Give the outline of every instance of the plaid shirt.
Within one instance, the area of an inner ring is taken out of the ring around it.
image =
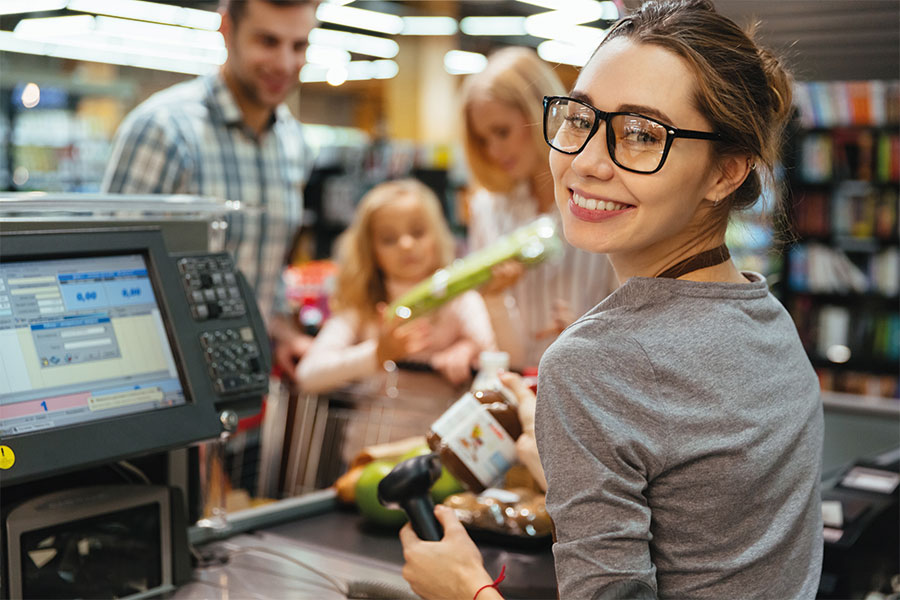
[[[117,132],[110,161],[102,185],[102,191],[129,194],[192,194],[242,202],[243,206],[254,209],[231,216],[227,230],[226,247],[254,290],[262,313],[267,319],[274,312],[283,311],[285,305],[281,283],[281,273],[294,234],[301,221],[303,201],[302,190],[312,164],[300,125],[284,104],[278,106],[266,131],[258,136],[244,125],[238,105],[219,73],[178,84],[153,95],[128,115]]]

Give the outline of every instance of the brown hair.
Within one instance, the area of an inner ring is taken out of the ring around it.
[[[782,135],[791,113],[792,78],[772,53],[757,45],[753,38],[756,24],[746,32],[728,18],[716,12],[710,0],[652,0],[645,3],[632,14],[618,21],[599,46],[617,38],[625,38],[638,42],[658,45],[683,58],[694,72],[698,83],[694,103],[723,139],[714,146],[717,153],[724,156],[747,155],[756,167],[730,196],[721,200],[714,213],[725,223],[730,211],[750,208],[762,193],[761,171],[771,184],[772,174],[781,150]]]
[[[248,3],[252,0],[220,0],[220,11],[230,17],[235,29],[239,23],[245,17]],[[309,5],[318,3],[318,0],[258,0],[272,5],[288,7]]]
[[[404,196],[412,196],[418,199],[424,208],[429,226],[434,233],[438,244],[438,264],[434,265],[435,270],[450,263],[455,257],[455,244],[443,213],[440,201],[429,187],[415,179],[403,179],[381,183],[373,188],[363,196],[356,210],[353,221],[346,231],[339,237],[337,244],[337,260],[339,267],[335,290],[330,303],[332,311],[356,310],[365,321],[376,317],[376,305],[388,299],[383,274],[376,262],[371,224],[374,213],[382,207]]]
[[[540,59],[534,50],[521,47],[509,47],[496,52],[489,57],[487,67],[479,73],[471,75],[465,81],[462,92],[463,120],[463,137],[466,158],[472,175],[480,185],[493,192],[508,193],[518,182],[512,181],[503,169],[494,164],[486,155],[471,126],[469,111],[471,103],[477,98],[488,98],[502,102],[518,109],[525,115],[526,121],[532,129],[532,139],[536,152],[546,156],[547,150],[542,131],[542,100],[544,95],[565,95],[563,85],[549,64]]]

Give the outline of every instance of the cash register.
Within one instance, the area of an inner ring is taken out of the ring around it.
[[[271,362],[265,329],[250,289],[227,253],[169,256],[158,228],[104,228],[93,230],[4,233],[0,246],[0,486],[3,497],[1,597],[31,598],[74,597],[146,597],[169,591],[190,575],[183,494],[172,486],[112,483],[102,474],[133,458],[164,455],[168,451],[217,437],[223,429],[223,416],[257,411],[266,391]]]

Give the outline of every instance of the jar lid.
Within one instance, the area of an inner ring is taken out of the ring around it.
[[[499,351],[482,351],[479,355],[479,367],[481,370],[488,369],[508,369],[509,365],[509,355],[507,352]]]

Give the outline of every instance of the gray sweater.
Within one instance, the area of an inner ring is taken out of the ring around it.
[[[654,589],[663,598],[814,598],[820,574],[823,544],[819,489],[823,424],[818,382],[788,313],[768,291],[764,277],[745,272],[751,283],[737,284],[634,277],[567,329],[547,351],[540,364],[536,424],[537,443],[548,482],[547,507],[557,529],[554,552],[561,599],[591,599],[609,585],[631,580],[632,589]]]

